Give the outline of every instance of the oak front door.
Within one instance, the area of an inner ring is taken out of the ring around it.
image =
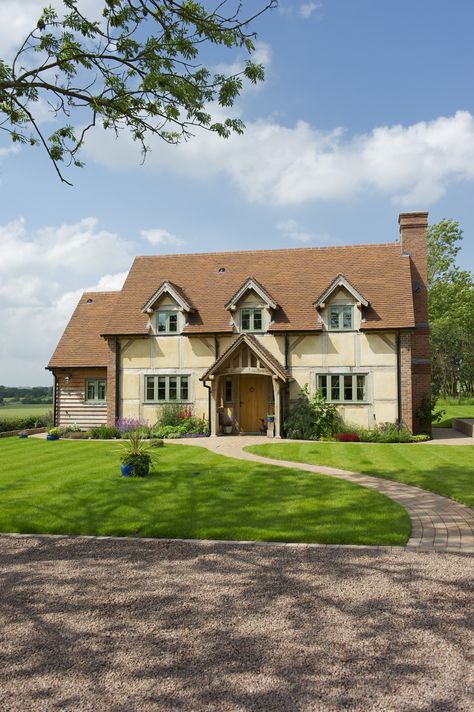
[[[265,378],[261,376],[246,375],[240,377],[240,432],[246,432],[257,433],[261,431],[262,421],[265,417]]]

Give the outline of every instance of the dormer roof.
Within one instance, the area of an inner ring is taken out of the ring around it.
[[[326,301],[335,290],[342,287],[353,296],[356,301],[361,303],[365,307],[369,306],[369,301],[353,286],[343,274],[340,273],[331,283],[312,305],[317,308]]]
[[[248,277],[245,281],[234,294],[230,300],[226,303],[224,308],[228,310],[232,310],[242,298],[247,291],[254,291],[269,308],[276,309],[278,306],[277,302],[273,299],[266,289],[253,277]]]
[[[153,307],[156,303],[164,294],[168,294],[184,311],[189,312],[194,311],[194,308],[185,295],[182,289],[177,285],[167,280],[164,280],[159,287],[148,300],[142,308],[141,310],[143,314]]]

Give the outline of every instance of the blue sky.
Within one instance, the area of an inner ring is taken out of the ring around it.
[[[431,223],[448,216],[458,220],[466,233],[460,263],[473,270],[474,107],[472,86],[474,5],[470,0],[329,0],[320,2],[281,1],[279,8],[258,20],[258,57],[267,66],[267,78],[262,87],[245,89],[234,110],[247,124],[246,136],[223,140],[201,134],[177,149],[156,142],[144,167],[137,148],[125,137],[118,141],[100,131],[90,136],[84,155],[87,167],[67,173],[75,187],[62,186],[41,149],[22,149],[12,154],[4,139],[0,146],[0,316],[3,325],[0,346],[0,383],[34,385],[51,381],[44,368],[83,288],[118,288],[135,254],[385,242],[397,239],[399,211],[429,209]],[[42,0],[0,0],[0,56],[8,54],[43,4]],[[234,64],[245,58],[237,52],[209,52],[212,63]],[[100,0],[83,0],[85,6],[94,9]],[[256,0],[243,3],[251,10],[260,4]]]

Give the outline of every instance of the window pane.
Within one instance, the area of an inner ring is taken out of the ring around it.
[[[152,376],[147,376],[146,379],[146,400],[152,401],[155,400],[155,378]]]
[[[333,329],[338,329],[339,327],[339,309],[336,307],[331,307],[330,312],[330,328]]]
[[[167,328],[166,322],[167,320],[167,316],[166,312],[158,312],[157,318],[158,332],[166,332]]]
[[[188,400],[188,377],[184,376],[180,378],[180,399],[183,400]]]
[[[177,400],[177,377],[173,376],[169,376],[169,394],[168,398],[170,401],[175,400]]]
[[[95,390],[96,382],[94,381],[88,381],[87,384],[87,400],[94,400],[95,398]]]
[[[344,378],[344,399],[345,401],[349,401],[353,400],[353,391],[352,386],[353,380],[352,375],[346,375],[342,378]]]
[[[177,314],[173,313],[169,313],[169,331],[172,332],[177,332]]]
[[[357,378],[357,399],[358,401],[362,401],[366,400],[366,379],[365,375],[358,375]]]
[[[98,399],[101,400],[105,400],[105,382],[104,380],[100,380],[99,382],[98,380]]]
[[[344,306],[343,309],[343,328],[346,329],[352,329],[352,307],[350,306]]]
[[[256,332],[257,331],[261,330],[262,326],[262,321],[261,310],[254,310],[253,313],[253,328]]]
[[[225,381],[225,402],[232,402],[232,381],[233,380],[229,379]]]
[[[327,398],[327,376],[318,376],[318,388],[321,392],[321,394],[325,397],[323,398]]]
[[[339,381],[340,377],[338,376],[331,376],[331,400],[335,401],[339,401],[340,399]]]
[[[243,309],[241,313],[241,326],[243,330],[249,330],[250,328],[250,310],[246,309]]]
[[[158,379],[158,400],[166,400],[166,377],[164,376],[159,376]]]

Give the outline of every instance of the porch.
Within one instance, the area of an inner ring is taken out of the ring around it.
[[[277,360],[254,336],[246,334],[239,337],[202,377],[205,386],[210,389],[210,417],[211,435],[264,435],[268,437],[281,438],[284,387],[289,378],[285,369]]]

